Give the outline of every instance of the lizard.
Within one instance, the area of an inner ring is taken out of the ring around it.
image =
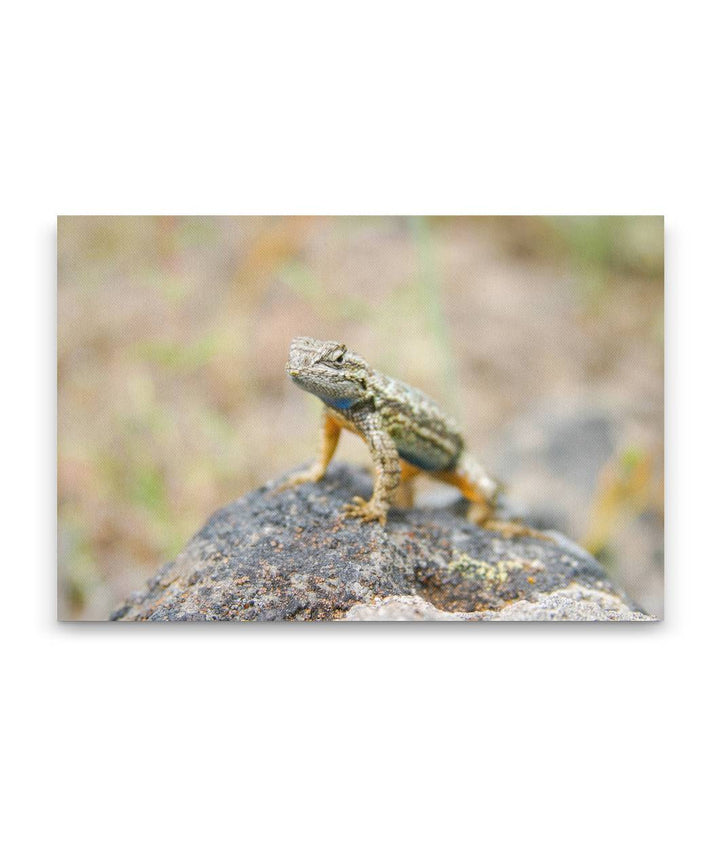
[[[526,535],[548,539],[547,535],[518,524],[493,518],[499,485],[466,450],[463,436],[457,423],[422,391],[373,369],[365,359],[339,342],[297,337],[291,341],[286,371],[294,383],[323,402],[319,449],[314,462],[306,469],[291,476],[277,487],[276,491],[323,479],[335,451],[343,428],[360,436],[368,446],[375,468],[373,492],[369,501],[357,496],[342,508],[347,516],[385,524],[392,499],[400,486],[409,487],[413,479],[422,472],[458,488],[470,502],[468,518],[482,527],[500,532],[507,537]]]

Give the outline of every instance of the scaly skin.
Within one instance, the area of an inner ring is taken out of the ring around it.
[[[508,536],[521,535],[546,536],[520,525],[492,519],[498,486],[482,467],[464,451],[464,443],[458,425],[440,410],[439,406],[419,390],[373,370],[363,358],[337,342],[298,337],[292,340],[286,371],[296,384],[320,398],[324,403],[320,445],[315,462],[306,470],[293,476],[276,489],[280,490],[307,482],[318,482],[325,474],[343,428],[360,435],[369,447],[376,471],[373,493],[369,501],[356,496],[344,509],[348,516],[385,524],[389,506],[399,487],[404,491],[404,504],[411,504],[411,480],[422,471],[437,479],[456,486],[471,503],[469,518],[480,525]]]

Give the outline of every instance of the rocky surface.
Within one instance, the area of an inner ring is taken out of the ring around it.
[[[355,495],[369,496],[372,488],[370,475],[352,467],[335,465],[322,482],[274,494],[269,484],[218,510],[175,560],[162,567],[143,591],[134,594],[110,616],[116,620],[381,620],[645,620],[649,618],[629,602],[592,557],[558,533],[551,533],[553,541],[529,537],[505,539],[464,520],[462,502],[439,508],[392,509],[385,527],[342,517],[340,508]]]
[[[652,621],[652,617],[629,607],[619,595],[588,588],[582,585],[572,584],[567,588],[539,596],[537,600],[522,599],[499,610],[485,610],[473,612],[448,612],[438,609],[420,596],[394,596],[378,600],[370,604],[360,604],[351,608],[344,619],[348,621],[575,621]]]

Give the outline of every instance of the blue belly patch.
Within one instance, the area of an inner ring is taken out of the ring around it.
[[[353,398],[341,398],[332,400],[325,398],[320,399],[330,407],[340,410],[346,410],[353,406],[354,402]]]

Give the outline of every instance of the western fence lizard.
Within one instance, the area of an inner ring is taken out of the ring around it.
[[[547,536],[518,524],[493,519],[498,485],[465,450],[463,438],[458,425],[421,391],[372,369],[364,358],[338,342],[296,337],[291,344],[286,371],[297,385],[321,399],[324,404],[319,450],[315,462],[307,469],[291,477],[276,489],[280,490],[309,482],[317,482],[324,476],[343,428],[360,435],[369,448],[376,471],[372,496],[369,501],[357,496],[344,509],[347,515],[385,524],[389,505],[400,486],[407,491],[413,478],[421,472],[457,487],[470,502],[469,518],[481,526],[499,531],[506,536],[520,535]]]

